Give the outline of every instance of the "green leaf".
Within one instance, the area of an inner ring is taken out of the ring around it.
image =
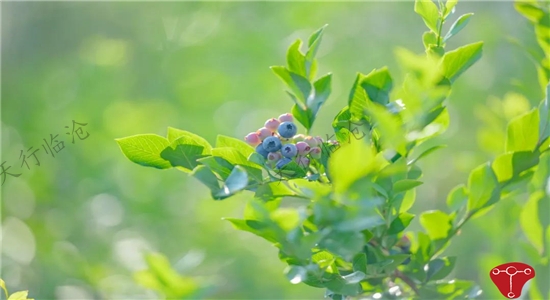
[[[548,203],[550,199],[549,197],[544,195],[544,191],[539,190],[531,194],[527,202],[524,206],[520,215],[520,223],[523,231],[527,238],[540,254],[543,254],[545,236],[544,238],[545,229],[542,224],[544,220],[539,220],[539,214],[542,213],[545,223],[547,223],[549,218],[548,213]],[[547,211],[539,211],[540,208],[545,208]]]
[[[7,300],[8,296],[8,290],[7,290],[5,282],[0,277],[0,286],[4,291],[6,298]]]
[[[311,91],[311,84],[307,79],[300,75],[296,73],[290,71],[284,67],[280,66],[272,66],[271,68],[276,75],[289,87],[292,92],[301,102],[301,103],[305,103],[310,95]]]
[[[366,254],[364,253],[359,253],[352,259],[353,270],[356,271],[366,272],[367,266],[367,261]]]
[[[425,49],[427,49],[431,46],[429,45],[436,45],[437,43],[437,34],[431,31],[427,31],[423,33],[422,39]]]
[[[468,198],[467,191],[465,185],[461,184],[451,190],[448,195],[446,202],[448,206],[451,210],[456,211],[460,209],[466,202],[467,204]]]
[[[128,137],[116,139],[116,141],[125,156],[133,162],[143,166],[152,167],[160,169],[167,169],[172,167],[169,161],[166,160],[161,157],[161,152],[169,146],[169,142],[166,138],[153,134],[144,134],[140,135],[136,135]]]
[[[380,135],[380,142],[384,149],[391,149],[404,156],[407,152],[406,145],[407,141],[404,134],[403,124],[399,116],[392,114],[383,106],[377,103],[368,103],[365,107],[365,114],[367,115],[373,126]]]
[[[460,16],[450,28],[443,41],[445,42],[452,37],[462,30],[467,24],[468,23],[470,18],[473,14],[474,13],[470,13]]]
[[[323,33],[325,28],[329,25],[327,24],[322,27],[315,32],[309,37],[308,42],[308,49],[305,56],[306,62],[306,73],[309,74],[311,70],[311,68],[314,62],[314,59],[321,42]]]
[[[539,136],[539,118],[538,109],[534,109],[529,112],[512,119],[508,125],[507,132],[506,145],[505,147],[507,152],[522,151],[534,151],[537,145]]]
[[[468,211],[476,211],[494,204],[499,198],[500,191],[497,178],[489,164],[485,164],[478,167],[471,172],[469,176],[468,183],[469,194],[468,199]]]
[[[320,78],[314,82],[313,87],[314,85],[314,96],[309,98],[307,104],[308,109],[311,110],[313,115],[316,115],[318,111],[321,106],[328,98],[331,92],[331,82],[332,74],[330,73]]]
[[[338,276],[338,277],[330,281],[326,282],[325,286],[332,292],[346,296],[354,296],[358,295],[362,292],[361,283],[349,283],[342,277]],[[343,297],[339,299],[344,299]]]
[[[217,174],[222,178],[220,179],[226,180],[229,176],[231,172],[234,167],[234,165],[229,162],[225,159],[220,157],[211,156],[203,158],[197,160],[202,164],[206,165],[210,170]]]
[[[354,256],[362,250],[364,242],[363,235],[359,232],[350,231],[352,232],[331,231],[319,244],[319,246],[324,248],[333,253],[342,257],[347,260],[351,260]]]
[[[420,223],[427,232],[430,239],[435,241],[436,240],[444,239],[448,236],[449,232],[452,228],[451,220],[450,216],[443,212],[438,210],[432,210],[424,212],[420,216]]]
[[[424,0],[416,0],[415,2],[414,11],[421,16],[424,22],[429,29],[436,33],[438,32],[438,24],[439,12],[437,7],[433,1],[429,0],[428,1]]]
[[[167,137],[170,143],[174,142],[175,140],[180,138],[184,136],[187,137],[188,143],[191,144],[199,145],[205,148],[206,152],[206,153],[210,153],[211,147],[207,140],[200,136],[190,132],[170,127],[168,127]]]
[[[9,296],[8,300],[34,300],[32,299],[27,298],[28,295],[28,291],[20,291],[13,293]]]
[[[447,0],[445,4],[445,14],[442,16],[445,18],[450,14],[452,13],[453,9],[456,5],[458,2],[458,0]]]
[[[545,11],[540,7],[534,5],[532,4],[537,2],[530,3],[527,1],[515,1],[514,4],[515,9],[521,14],[532,22],[536,24],[542,19],[543,19],[545,15]]]
[[[437,258],[429,262],[427,266],[427,276],[426,281],[434,280],[442,280],[451,273],[454,268],[456,261],[456,257],[452,256],[452,257]]]
[[[366,92],[368,96],[371,101],[376,102],[380,104],[385,105],[389,103],[389,97],[391,90],[393,86],[393,82],[391,76],[387,67],[382,67],[384,68],[372,70],[369,74],[365,75],[361,82],[361,86]]]
[[[248,183],[248,178],[247,173],[243,167],[239,166],[235,166],[219,192],[215,194],[215,199],[219,200],[227,198],[244,189],[245,189]]]
[[[209,188],[212,192],[212,193],[216,193],[219,191],[220,187],[218,179],[214,173],[213,174],[212,170],[205,166],[201,165],[196,167],[193,171],[191,175],[196,178]]]
[[[217,148],[226,147],[230,147],[235,149],[241,153],[244,157],[249,157],[252,153],[256,153],[254,148],[243,141],[235,138],[222,135],[218,135],[216,141],[216,146]]]
[[[174,167],[181,167],[185,171],[189,171],[195,168],[199,164],[198,159],[208,156],[211,152],[211,147],[204,139],[197,139],[192,135],[183,134],[179,137],[170,143],[171,144],[161,152],[161,157],[169,162]]]
[[[341,277],[349,284],[353,284],[358,283],[366,277],[366,275],[364,272],[360,271],[356,271]]]
[[[538,164],[538,154],[528,151],[523,151],[519,152],[515,152],[505,153],[500,155],[496,157],[492,164],[492,168],[499,182],[505,182],[515,177],[519,176],[522,172],[531,168]]]
[[[416,187],[422,184],[423,182],[415,180],[408,179],[404,179],[398,181],[394,183],[393,188],[393,193],[396,194],[407,191]]]
[[[465,71],[481,58],[482,52],[483,42],[477,42],[471,44],[460,47],[452,51],[447,52],[443,57],[442,61],[440,66],[444,76],[452,83]]]
[[[287,58],[288,70],[304,77],[306,77],[305,62],[305,57],[300,51],[302,43],[301,39],[297,39],[288,49],[287,54]]]
[[[356,79],[352,87],[349,97],[348,104],[350,113],[352,117],[351,119],[355,121],[359,120],[363,118],[365,108],[367,104],[368,97],[365,89],[360,86],[365,75],[361,74],[362,73],[357,73]]]
[[[288,196],[296,196],[297,194],[292,190],[284,183],[280,181],[274,181],[264,184],[260,185],[257,189],[255,195],[256,198],[263,199],[267,201],[272,199],[277,198]]]
[[[292,115],[301,123],[306,129],[307,130],[311,129],[312,126],[315,118],[312,111],[308,108],[307,109],[303,109],[300,105],[296,104],[294,104],[291,110]]]
[[[334,188],[337,193],[341,193],[346,192],[353,183],[359,179],[373,172],[377,169],[377,163],[374,158],[375,154],[373,149],[368,145],[362,141],[356,141],[352,140],[352,142],[341,147],[333,153],[328,162],[330,172]]]
[[[387,233],[390,234],[397,234],[405,230],[409,225],[415,216],[415,215],[405,212],[404,212],[399,215],[399,217],[393,220],[389,228]]]
[[[307,279],[307,270],[305,267],[293,265],[291,265],[285,270],[285,274],[290,283],[295,284],[301,283]]]

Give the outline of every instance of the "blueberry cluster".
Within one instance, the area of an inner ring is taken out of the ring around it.
[[[323,140],[319,137],[306,136],[302,134],[297,134],[297,127],[294,122],[293,116],[289,113],[285,113],[277,118],[272,118],[266,121],[264,126],[255,132],[250,133],[245,137],[245,141],[252,146],[256,148],[256,152],[263,156],[271,166],[280,169],[282,168],[293,160],[299,165],[304,168],[308,167],[311,159],[319,159],[321,156],[321,147]]]

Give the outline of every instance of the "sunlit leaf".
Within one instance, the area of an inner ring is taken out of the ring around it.
[[[436,5],[433,1],[429,0],[416,0],[415,2],[414,11],[421,16],[426,26],[434,32],[438,33],[438,22],[439,14],[438,9]]]
[[[160,169],[165,169],[173,167],[168,160],[161,158],[161,152],[167,148],[170,144],[166,138],[152,134],[143,134],[122,138],[116,139],[116,141],[125,156],[133,162],[143,166],[152,167]]]
[[[444,75],[450,82],[454,82],[459,76],[481,58],[482,52],[483,42],[477,42],[460,47],[452,51],[447,52],[443,57],[441,64],[441,69]]]
[[[533,109],[533,110],[523,115],[517,117],[510,121],[507,128],[506,151],[533,151],[537,146],[539,135],[539,116],[538,109]]]
[[[427,232],[430,239],[433,240],[445,239],[448,235],[452,227],[451,218],[445,213],[441,211],[435,210],[430,211],[426,211],[420,215],[420,223]]]
[[[461,16],[455,21],[444,38],[444,42],[445,42],[452,37],[462,30],[467,24],[468,23],[470,18],[473,14],[474,13],[469,13]]]

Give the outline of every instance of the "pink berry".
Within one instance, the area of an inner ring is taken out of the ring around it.
[[[305,136],[304,142],[306,142],[309,146],[313,148],[314,147],[318,146],[318,142],[314,137],[308,136],[306,138]]]
[[[273,134],[270,130],[264,127],[261,127],[257,132],[258,135],[261,140],[262,141],[268,137],[272,136]]]
[[[321,157],[321,148],[317,147],[313,147],[313,149],[312,147],[309,153],[310,154],[312,158],[316,159],[320,159]]]
[[[303,156],[297,156],[296,158],[296,162],[300,167],[305,168],[309,166],[310,161],[307,157]]]
[[[305,142],[297,142],[296,145],[298,152],[299,155],[306,155],[311,149],[311,147]]]
[[[293,115],[289,113],[286,113],[281,115],[280,114],[279,118],[278,118],[281,123],[284,122],[293,122]]]
[[[269,152],[267,159],[271,162],[276,162],[282,158],[282,154],[278,152],[271,152],[270,154]]]
[[[269,129],[272,132],[276,132],[280,124],[279,120],[275,119],[276,118],[271,118],[265,122],[265,128]]]
[[[257,132],[252,132],[245,136],[245,141],[250,145],[254,147],[260,144],[261,142],[260,137]]]

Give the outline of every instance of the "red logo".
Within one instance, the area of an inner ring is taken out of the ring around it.
[[[515,262],[498,265],[490,271],[490,277],[501,293],[501,294],[510,299],[514,299],[519,298],[523,287],[527,281],[535,277],[535,272],[533,268],[527,264]]]

